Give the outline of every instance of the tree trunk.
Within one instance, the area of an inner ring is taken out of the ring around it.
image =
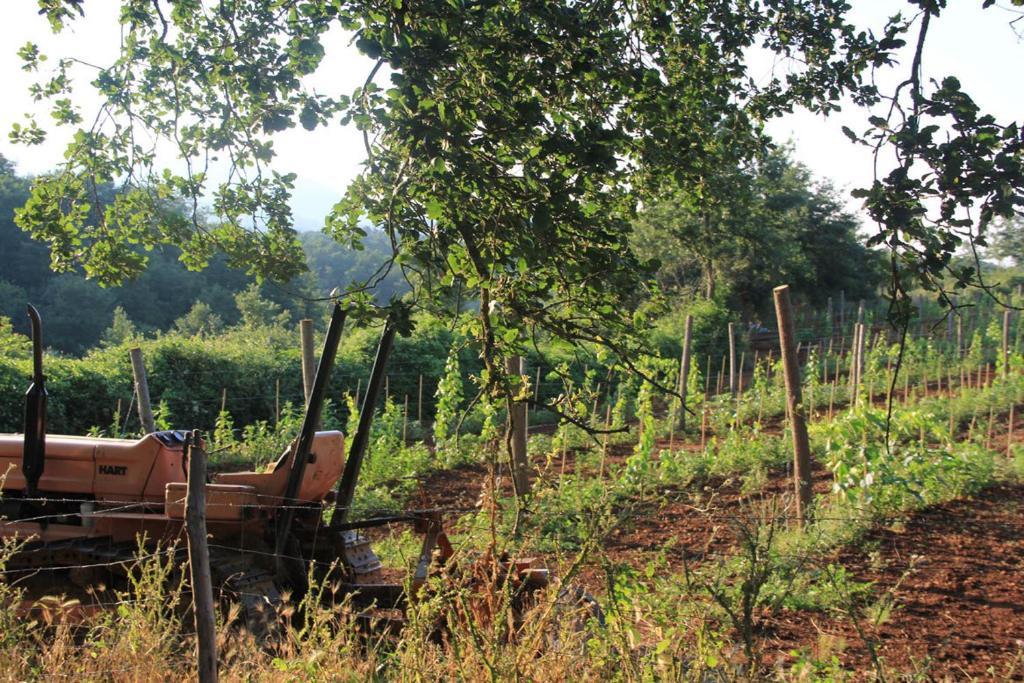
[[[704,266],[705,292],[705,299],[712,300],[715,295],[715,272],[713,264],[711,260],[706,260]]]

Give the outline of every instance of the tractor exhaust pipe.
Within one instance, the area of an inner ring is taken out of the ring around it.
[[[47,394],[42,366],[41,318],[36,308],[29,303],[26,310],[31,324],[31,335],[33,347],[33,379],[25,395],[24,444],[22,470],[26,483],[26,495],[33,498],[38,492],[38,483],[43,473],[45,465],[45,447]]]

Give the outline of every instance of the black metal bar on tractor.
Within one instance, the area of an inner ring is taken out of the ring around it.
[[[283,497],[283,508],[278,519],[275,550],[278,555],[282,554],[288,541],[291,525],[294,515],[294,503],[300,487],[309,458],[317,426],[320,422],[329,377],[335,361],[338,346],[347,312],[336,302],[325,339],[299,436],[294,447],[288,479]]]
[[[394,339],[397,327],[389,320],[386,325],[378,346],[369,381],[360,411],[359,421],[356,433],[353,437],[342,477],[339,483],[331,523],[332,528],[345,523],[353,500],[355,487],[369,440],[374,414],[384,380],[387,361]]]
[[[331,528],[337,531],[342,531],[375,527],[400,522],[417,522],[424,518],[418,516],[407,514],[382,517],[369,518],[356,521],[337,523],[332,523]]]
[[[42,366],[41,318],[36,308],[29,304],[26,309],[31,322],[31,329],[33,348],[33,380],[25,395],[24,444],[22,471],[26,481],[26,492],[30,497],[36,494],[37,486],[45,467],[46,412],[47,396]]]

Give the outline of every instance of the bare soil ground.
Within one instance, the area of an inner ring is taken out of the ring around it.
[[[895,598],[895,607],[888,618],[875,629],[866,618],[855,624],[851,618],[810,612],[789,612],[772,619],[767,630],[767,647],[784,660],[795,650],[803,650],[820,656],[836,654],[846,669],[873,676],[872,647],[887,671],[920,672],[932,680],[961,680],[971,677],[993,680],[1024,680],[1024,485],[999,485],[986,490],[973,499],[953,501],[917,512],[901,523],[873,529],[863,543],[843,551],[837,559],[860,581],[872,582],[877,592],[890,592]]]
[[[873,679],[877,660],[887,672],[919,672],[928,680],[1024,680],[1024,485],[1004,484],[987,489],[974,498],[955,501],[916,512],[898,522],[875,527],[857,546],[840,549],[832,560],[844,566],[853,580],[872,583],[874,596],[893,595],[895,607],[876,629],[863,617],[855,623],[848,615],[808,611],[787,611],[765,616],[762,636],[767,662],[792,662],[796,651],[827,660],[834,655],[845,670]],[[698,562],[736,547],[735,518],[755,513],[772,500],[783,513],[792,497],[792,479],[786,471],[775,471],[754,491],[744,491],[738,478],[706,482],[701,486],[657,492],[609,531],[602,549],[605,561],[640,570],[650,561],[663,558],[671,572],[681,571],[684,561]],[[470,507],[477,501],[489,475],[483,466],[469,466],[431,475],[423,481],[412,507]],[[577,580],[596,595],[604,592],[607,574],[596,559],[583,568]],[[828,493],[832,475],[817,463],[813,471],[815,494]],[[611,446],[607,462],[622,462],[631,452],[632,446]],[[1000,425],[991,444],[996,451],[1006,450],[1006,425]],[[1014,442],[1024,438],[1024,412],[1018,409],[1013,432]],[[575,465],[571,450],[566,458],[566,473],[574,471]],[[507,476],[502,478],[503,488],[510,488]]]

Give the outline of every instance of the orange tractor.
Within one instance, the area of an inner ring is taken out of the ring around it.
[[[299,597],[305,591],[308,578],[327,579],[337,588],[334,598],[347,597],[355,605],[387,609],[402,608],[433,571],[450,560],[454,552],[442,528],[440,511],[417,511],[352,521],[349,513],[397,326],[388,320],[375,356],[356,431],[344,456],[345,435],[336,431],[316,432],[347,311],[335,304],[300,433],[276,463],[263,472],[227,472],[214,474],[205,485],[207,522],[214,584],[239,601],[247,624],[261,631],[286,592]],[[5,574],[47,574],[81,586],[117,580],[128,572],[142,545],[150,549],[176,547],[168,542],[183,537],[188,458],[202,447],[188,432],[170,431],[151,433],[137,440],[50,435],[46,434],[46,396],[39,314],[30,305],[35,375],[26,396],[25,434],[0,435],[0,476],[3,480],[0,502],[0,538],[17,538],[23,545],[7,564]],[[381,581],[381,564],[360,530],[399,522],[411,523],[424,539],[412,580],[398,584]],[[547,585],[547,572],[526,562],[502,562],[502,581],[532,591]]]

